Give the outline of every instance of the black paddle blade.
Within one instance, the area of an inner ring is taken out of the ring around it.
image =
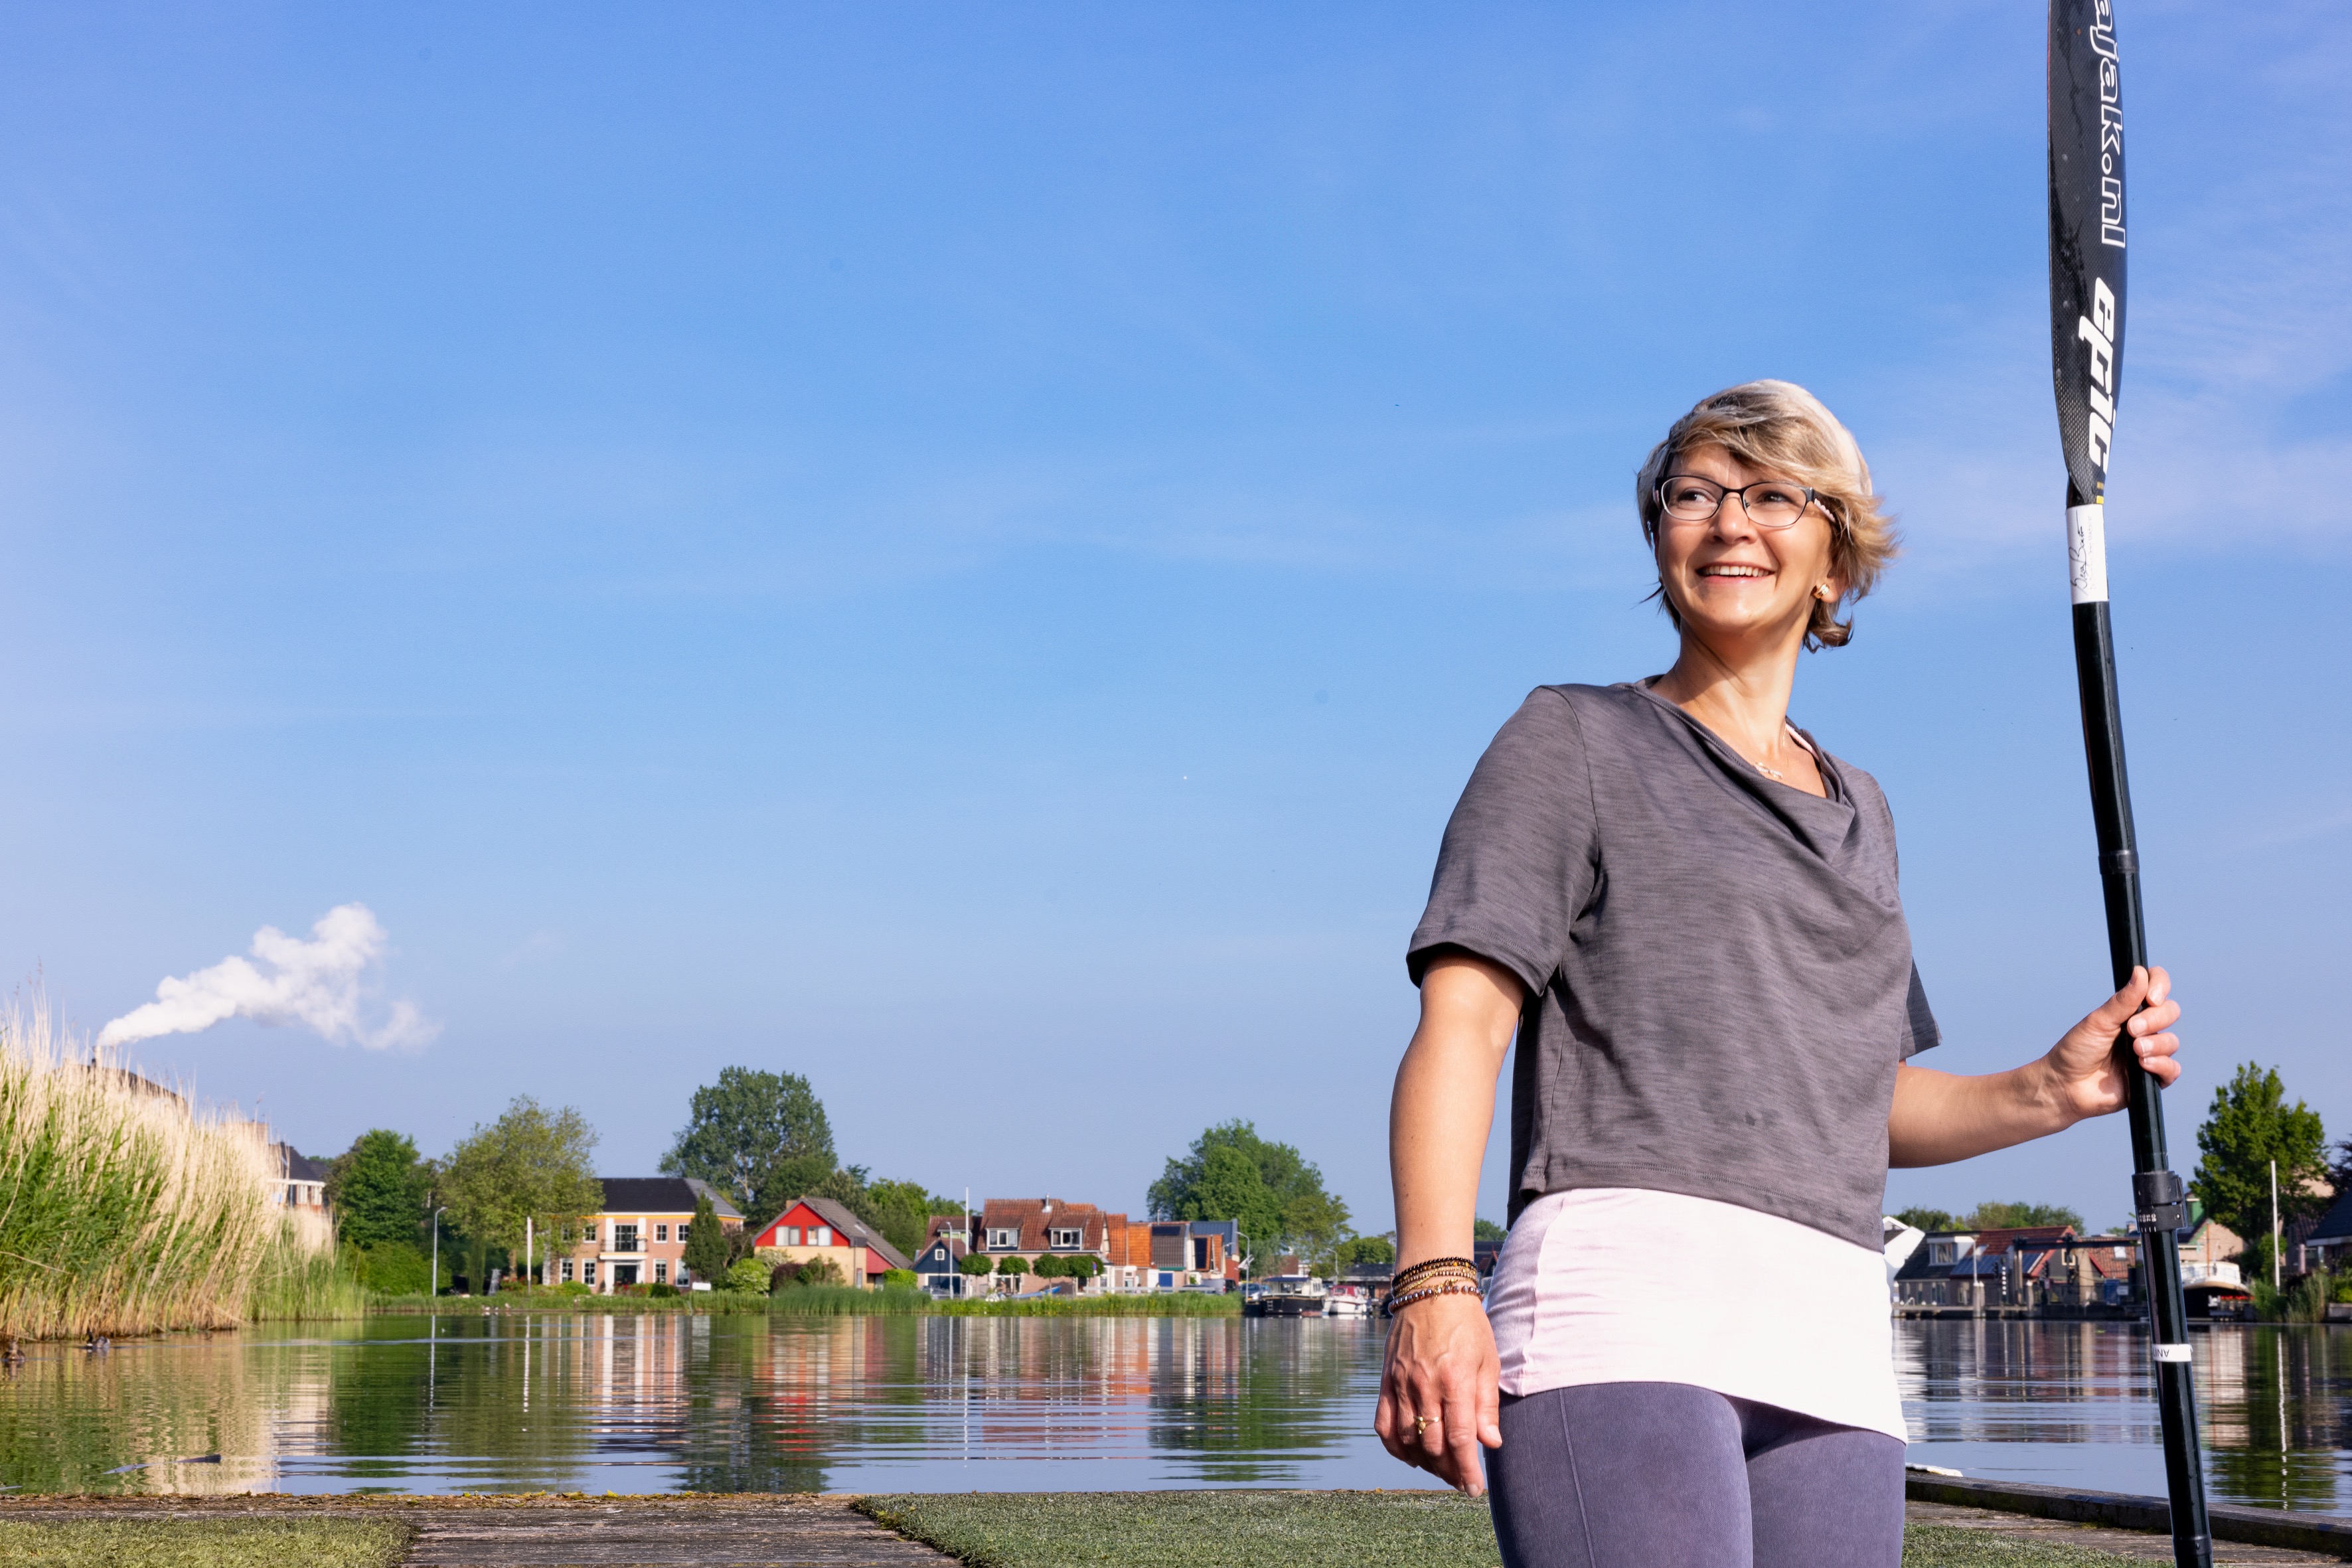
[[[2054,388],[2073,504],[2103,504],[2119,384],[2125,318],[2126,234],[2123,126],[2112,0],[2052,0],[2049,12],[2048,95],[2051,289]]]

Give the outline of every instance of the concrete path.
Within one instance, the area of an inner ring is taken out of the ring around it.
[[[625,1497],[310,1498],[265,1495],[205,1499],[125,1498],[34,1498],[0,1500],[0,1519],[320,1517],[395,1519],[419,1531],[405,1563],[419,1568],[620,1568],[624,1565],[691,1563],[699,1568],[941,1568],[954,1560],[887,1531],[849,1508],[849,1496],[677,1496]],[[1909,1521],[1979,1530],[2007,1538],[2088,1547],[2154,1563],[2171,1561],[2169,1541],[2161,1536],[1914,1500],[1908,1506]],[[2221,1565],[2331,1564],[2339,1558],[2217,1541],[2215,1561]]]
[[[1906,1506],[1906,1519],[1912,1524],[1933,1524],[1982,1530],[2007,1539],[2034,1541],[2106,1552],[2126,1557],[2169,1563],[2174,1560],[2169,1537],[2137,1531],[2119,1530],[1913,1500]],[[2215,1564],[2340,1564],[2342,1559],[2311,1552],[2218,1541],[2213,1543]]]

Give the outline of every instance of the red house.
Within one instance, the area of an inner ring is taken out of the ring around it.
[[[862,1288],[878,1284],[886,1271],[910,1268],[909,1261],[887,1241],[841,1204],[830,1199],[812,1196],[797,1199],[757,1234],[753,1241],[754,1254],[771,1262],[804,1262],[824,1258],[834,1262],[846,1283]]]

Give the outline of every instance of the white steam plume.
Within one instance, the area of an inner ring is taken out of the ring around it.
[[[265,925],[254,937],[250,952],[260,965],[236,955],[183,978],[167,976],[157,986],[157,1000],[108,1023],[99,1036],[100,1047],[119,1046],[169,1034],[197,1032],[237,1016],[268,1026],[304,1025],[332,1043],[355,1042],[370,1049],[421,1047],[440,1033],[440,1025],[424,1018],[413,1002],[396,1001],[383,1023],[372,1028],[362,1016],[362,981],[368,971],[382,961],[388,935],[367,906],[352,903],[336,907],[317,921],[308,942]]]

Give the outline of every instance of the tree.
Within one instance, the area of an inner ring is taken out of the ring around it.
[[[984,1253],[968,1252],[956,1262],[959,1272],[969,1278],[976,1278],[992,1274],[993,1268],[991,1260]]]
[[[1101,1272],[1101,1262],[1090,1254],[1075,1254],[1062,1259],[1062,1273],[1064,1277],[1079,1282],[1080,1286]]]
[[[1066,1271],[1064,1259],[1055,1255],[1048,1254],[1037,1258],[1030,1269],[1031,1273],[1039,1278],[1056,1279],[1064,1277]]]
[[[1954,1228],[1971,1231],[2031,1227],[2070,1226],[2079,1234],[2086,1229],[2079,1212],[2068,1206],[2036,1203],[1982,1201],[1972,1213],[1961,1218]]]
[[[1335,1268],[1341,1272],[1359,1263],[1392,1265],[1395,1260],[1395,1249],[1391,1238],[1384,1237],[1357,1237],[1341,1243],[1335,1252]]]
[[[931,1216],[961,1214],[961,1204],[931,1193],[922,1183],[901,1181],[877,1181],[865,1184],[858,1202],[850,1205],[856,1213],[902,1252],[911,1257],[923,1247]]]
[[[1487,1219],[1478,1218],[1474,1221],[1474,1240],[1500,1242],[1507,1238],[1507,1231],[1506,1226]]]
[[[440,1174],[438,1190],[460,1228],[473,1240],[519,1252],[523,1247],[526,1217],[534,1221],[543,1248],[558,1230],[602,1209],[602,1187],[593,1173],[593,1153],[598,1136],[576,1110],[567,1107],[551,1114],[529,1095],[518,1096],[488,1128],[477,1124],[471,1134],[458,1143]]]
[[[708,1194],[698,1193],[696,1209],[689,1226],[682,1262],[691,1279],[716,1282],[724,1275],[729,1265],[728,1238]]]
[[[1286,1244],[1314,1252],[1327,1250],[1345,1237],[1349,1215],[1342,1200],[1326,1191],[1320,1171],[1290,1145],[1262,1140],[1250,1121],[1237,1120],[1206,1129],[1183,1158],[1170,1158],[1160,1177],[1150,1189],[1146,1199],[1153,1218],[1235,1220],[1244,1233],[1245,1248],[1264,1268]]]
[[[386,1128],[363,1132],[345,1153],[329,1162],[326,1198],[337,1215],[339,1236],[343,1242],[363,1248],[387,1243],[415,1244],[430,1205],[426,1202],[435,1174],[410,1138]]]
[[[1003,1258],[996,1263],[994,1272],[1001,1276],[1017,1278],[1029,1272],[1029,1266],[1024,1258],[1016,1255]]]
[[[2276,1161],[2279,1216],[2283,1222],[2324,1211],[2332,1194],[2322,1118],[2301,1100],[2287,1106],[2279,1073],[2250,1062],[2241,1065],[2229,1083],[2217,1089],[2207,1119],[2197,1133],[2200,1157],[2191,1187],[2208,1213],[2248,1243],[2248,1251],[2265,1271],[2270,1256],[2271,1162]]]
[[[1946,1211],[1924,1206],[1913,1206],[1898,1211],[1895,1216],[1898,1220],[1924,1232],[1954,1231],[1962,1228],[1958,1222],[1956,1216]]]
[[[1262,1271],[1270,1254],[1279,1249],[1284,1226],[1283,1205],[1279,1197],[1266,1187],[1257,1165],[1240,1149],[1225,1146],[1208,1149],[1202,1159],[1201,1174],[1185,1194],[1174,1217],[1185,1220],[1230,1220],[1237,1222],[1247,1241],[1245,1251],[1254,1247]]]
[[[732,1265],[725,1277],[724,1288],[730,1290],[751,1294],[767,1295],[771,1286],[772,1272],[769,1265],[754,1258],[745,1258]]]
[[[716,1084],[698,1088],[691,1097],[688,1122],[659,1165],[663,1173],[693,1177],[710,1183],[738,1205],[753,1229],[761,1226],[792,1199],[816,1191],[835,1171],[835,1146],[827,1116],[805,1077],[731,1067],[721,1069]]]

